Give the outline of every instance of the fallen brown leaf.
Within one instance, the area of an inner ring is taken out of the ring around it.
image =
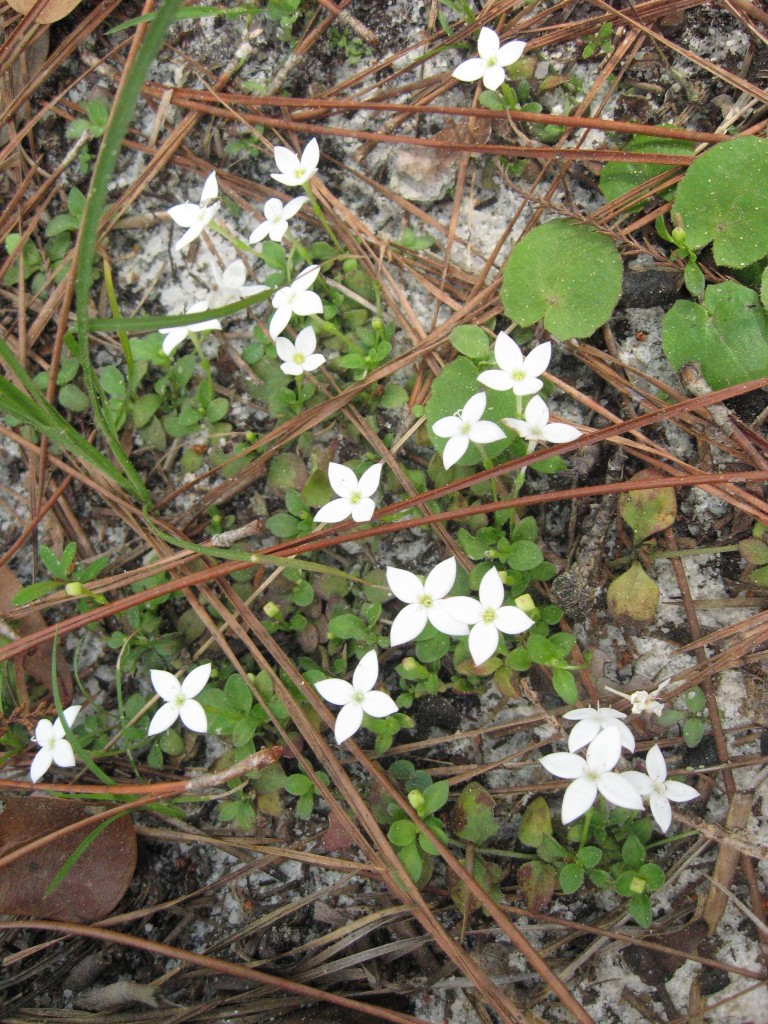
[[[47,4],[35,15],[34,21],[41,24],[50,24],[64,19],[82,0],[48,0]],[[36,0],[7,0],[9,6],[18,13],[26,15],[35,7]]]
[[[0,914],[87,923],[102,919],[120,902],[133,876],[137,855],[135,831],[130,816],[125,815],[109,823],[73,864],[64,878],[48,896],[46,891],[63,865],[92,831],[86,826],[57,838],[8,864],[0,872]],[[31,796],[6,799],[0,819],[0,857],[31,842],[90,816],[83,801]]]

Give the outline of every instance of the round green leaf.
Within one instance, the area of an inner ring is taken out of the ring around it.
[[[545,559],[538,545],[528,540],[520,540],[512,543],[506,556],[508,565],[512,568],[521,571],[529,570],[540,564]]]
[[[694,748],[700,743],[703,737],[705,726],[703,720],[699,718],[694,717],[686,720],[683,726],[683,737],[686,744],[689,748]]]
[[[664,317],[662,328],[662,342],[665,353],[676,370],[688,362],[697,361],[709,386],[715,390],[768,375],[768,314],[754,291],[733,281],[726,282],[706,288],[702,304],[679,299]]]
[[[410,845],[415,841],[419,830],[415,824],[408,819],[401,819],[394,822],[391,826],[388,833],[388,837],[391,843],[396,846],[403,847]]]
[[[488,336],[480,327],[469,325],[463,325],[454,328],[450,335],[450,342],[456,350],[471,359],[480,359],[488,356],[490,347]]]
[[[68,384],[59,389],[58,396],[59,404],[64,408],[72,412],[80,413],[86,411],[89,407],[89,400],[86,394],[77,386],[73,384]]]
[[[680,216],[686,235],[686,245],[697,251],[712,241],[714,258],[719,265],[731,267],[744,267],[762,257],[768,250],[768,140],[749,136],[731,140],[714,146],[694,161],[677,188],[675,210]]]
[[[572,220],[555,220],[531,230],[514,248],[504,268],[501,298],[506,315],[524,327],[540,321],[558,340],[587,337],[608,320],[620,296],[622,276],[622,262],[611,240],[587,225]]]
[[[584,870],[579,864],[571,863],[563,866],[559,874],[559,881],[560,887],[564,894],[571,894],[579,890],[584,882]]]

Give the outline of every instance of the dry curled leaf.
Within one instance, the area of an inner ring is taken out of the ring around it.
[[[608,588],[607,595],[608,612],[614,620],[624,627],[630,629],[641,629],[649,625],[657,614],[660,598],[660,591],[658,585],[645,572],[640,563],[634,563],[626,572],[612,581]]]
[[[70,868],[63,880],[46,896],[46,892],[61,868],[93,830],[86,826],[57,838],[4,866],[0,872],[0,914],[86,923],[104,918],[121,900],[134,874],[137,854],[135,830],[129,815],[123,815],[107,824]],[[84,801],[27,796],[6,799],[0,819],[0,857],[67,826],[90,817]]]
[[[44,7],[36,13],[33,20],[40,24],[50,24],[61,20],[71,13],[79,4],[82,0],[48,0]],[[35,7],[36,0],[7,0],[9,6],[18,13],[26,15]]]

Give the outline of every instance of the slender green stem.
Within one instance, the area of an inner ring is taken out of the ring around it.
[[[303,187],[306,194],[307,195],[315,213],[335,246],[341,251],[342,247],[339,241],[328,223],[309,183],[305,183]]]
[[[591,818],[593,814],[593,807],[590,807],[586,813],[584,819],[579,847],[580,851],[586,844],[589,833],[589,827],[591,822]]]
[[[722,553],[732,553],[740,551],[738,544],[731,545],[709,546],[673,551],[663,551],[649,552],[649,557],[654,560],[662,559],[681,558],[712,555]]]

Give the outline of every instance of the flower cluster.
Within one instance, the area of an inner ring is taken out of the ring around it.
[[[549,409],[538,393],[544,385],[541,377],[548,367],[551,356],[551,343],[547,342],[534,348],[528,355],[524,356],[519,346],[507,333],[501,331],[495,340],[494,353],[497,369],[485,370],[478,375],[478,382],[493,390],[503,392],[512,391],[518,400],[518,408],[522,410],[522,397],[530,397],[521,418],[502,418],[501,422],[528,442],[529,454],[540,443],[561,444],[574,440],[582,434],[580,430],[567,424],[549,423]],[[443,452],[444,468],[448,469],[455,465],[468,449],[469,443],[486,444],[505,439],[505,435],[499,424],[481,418],[486,410],[487,396],[482,391],[469,398],[463,407],[453,415],[441,418],[432,425],[436,436],[448,439]]]
[[[457,567],[455,559],[451,557],[441,562],[422,580],[415,573],[389,566],[386,573],[390,590],[404,605],[393,621],[390,634],[390,646],[394,647],[415,639],[429,623],[441,632],[453,637],[468,636],[470,652],[476,665],[484,663],[497,651],[500,633],[520,634],[535,624],[520,608],[504,605],[505,596],[501,576],[495,568],[490,569],[481,580],[478,599],[466,596],[448,596],[455,583]],[[345,705],[336,722],[336,738],[339,743],[350,737],[361,726],[363,711],[379,718],[398,711],[397,705],[389,698],[382,700],[383,694],[369,692],[375,684],[379,672],[375,652],[371,651],[364,656],[355,672],[352,685],[336,679],[325,680],[315,685],[318,693],[332,703]]]
[[[284,374],[295,378],[316,369],[325,362],[325,357],[315,352],[317,340],[311,328],[300,330],[294,342],[281,336],[293,316],[312,316],[323,312],[323,301],[312,289],[320,272],[320,266],[311,265],[300,271],[289,284],[276,290],[271,299],[273,310],[269,328]],[[186,229],[175,245],[177,252],[186,248],[212,224],[220,206],[218,181],[214,170],[205,180],[199,202],[188,201],[170,208],[167,213],[175,223]],[[287,187],[306,186],[318,169],[320,155],[317,140],[312,138],[299,157],[284,146],[274,147],[274,158],[278,171],[270,176]],[[253,245],[267,239],[280,243],[288,231],[290,221],[309,199],[303,195],[284,204],[278,197],[268,197],[263,206],[264,220],[251,231],[249,242]],[[215,266],[212,272],[220,306],[269,292],[269,288],[260,284],[248,284],[248,269],[243,259],[236,259],[221,271]],[[191,335],[194,342],[198,334],[223,328],[220,320],[212,318],[187,326],[160,329],[164,337],[163,350],[168,356]],[[209,307],[209,298],[190,304],[187,313],[206,312]]]
[[[556,777],[571,780],[564,794],[562,806],[562,824],[568,824],[587,812],[599,794],[615,806],[632,810],[643,810],[643,799],[648,798],[651,812],[660,830],[666,834],[672,821],[671,802],[683,802],[697,799],[699,794],[691,785],[668,779],[666,762],[658,744],[651,747],[646,757],[646,773],[635,771],[615,772],[624,748],[631,754],[635,748],[634,736],[624,722],[626,715],[613,709],[587,707],[566,712],[564,718],[578,723],[570,732],[568,742],[569,752],[545,755],[540,760],[544,768]],[[575,752],[587,746],[585,758]]]

